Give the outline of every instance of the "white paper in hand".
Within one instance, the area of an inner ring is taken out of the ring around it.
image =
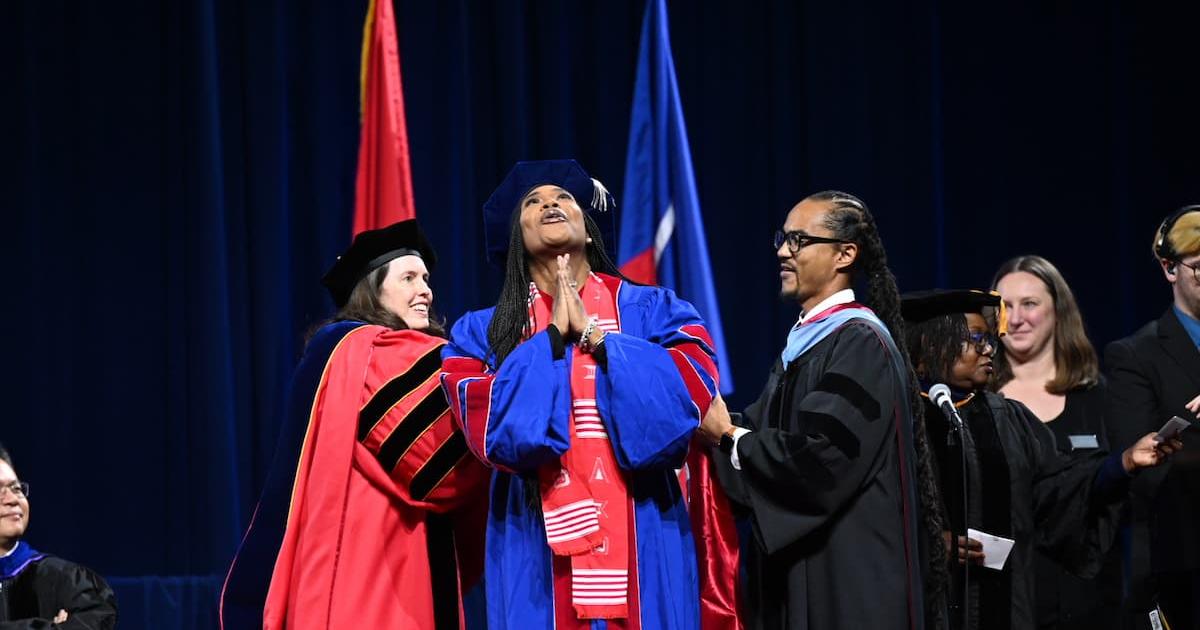
[[[983,567],[1001,571],[1014,544],[1013,540],[990,534],[968,527],[968,537],[981,542],[983,547],[983,552],[985,556]]]

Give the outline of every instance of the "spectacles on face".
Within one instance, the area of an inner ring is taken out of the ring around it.
[[[997,337],[989,332],[969,332],[967,338],[967,342],[972,345],[978,354],[984,354],[989,347],[994,351],[998,346],[999,342]]]
[[[1193,273],[1194,279],[1196,282],[1200,282],[1200,262],[1190,264],[1181,261],[1177,261],[1176,265],[1177,264],[1190,269]]]
[[[7,492],[11,492],[17,499],[29,497],[30,487],[29,483],[21,481],[15,481],[8,484],[0,485],[0,498]]]
[[[774,237],[773,246],[776,251],[786,242],[790,252],[794,254],[801,249],[812,244],[829,243],[848,243],[849,241],[834,238],[822,237],[810,235],[801,231],[791,231],[785,232],[781,230],[776,230]]]

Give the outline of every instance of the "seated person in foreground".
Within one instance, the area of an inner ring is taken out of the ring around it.
[[[101,577],[85,567],[35,550],[26,542],[21,540],[28,526],[30,509],[28,484],[19,480],[7,451],[0,445],[0,630],[30,630],[55,627],[66,629],[112,629],[116,626],[117,613],[114,593]]]

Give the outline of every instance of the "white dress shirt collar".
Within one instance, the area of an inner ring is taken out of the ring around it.
[[[855,295],[853,289],[848,288],[838,291],[824,299],[807,312],[802,312],[798,320],[798,324],[803,324],[813,315],[818,314],[833,306],[847,303],[855,301]]]

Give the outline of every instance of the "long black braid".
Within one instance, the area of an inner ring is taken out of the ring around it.
[[[865,277],[868,287],[866,300],[889,330],[903,358],[908,373],[910,406],[914,422],[914,446],[917,458],[919,499],[921,503],[922,523],[926,532],[929,564],[924,592],[927,627],[941,627],[948,582],[947,553],[944,545],[943,532],[945,528],[938,480],[925,428],[924,409],[918,380],[908,356],[904,321],[902,317],[900,295],[895,277],[888,265],[887,257],[873,216],[865,203],[853,195],[837,191],[825,191],[809,196],[809,200],[829,202],[830,207],[825,216],[825,226],[837,238],[857,243],[860,250],[852,271],[859,277]]]
[[[530,256],[524,245],[524,239],[519,220],[519,207],[511,219],[510,240],[505,268],[505,280],[488,331],[488,340],[494,359],[494,368],[498,369],[505,359],[524,338],[529,319],[528,308],[529,285],[532,280],[529,270]],[[585,210],[583,214],[586,235],[592,240],[586,247],[586,257],[592,271],[616,276],[628,281],[620,272],[608,254],[598,226]]]

